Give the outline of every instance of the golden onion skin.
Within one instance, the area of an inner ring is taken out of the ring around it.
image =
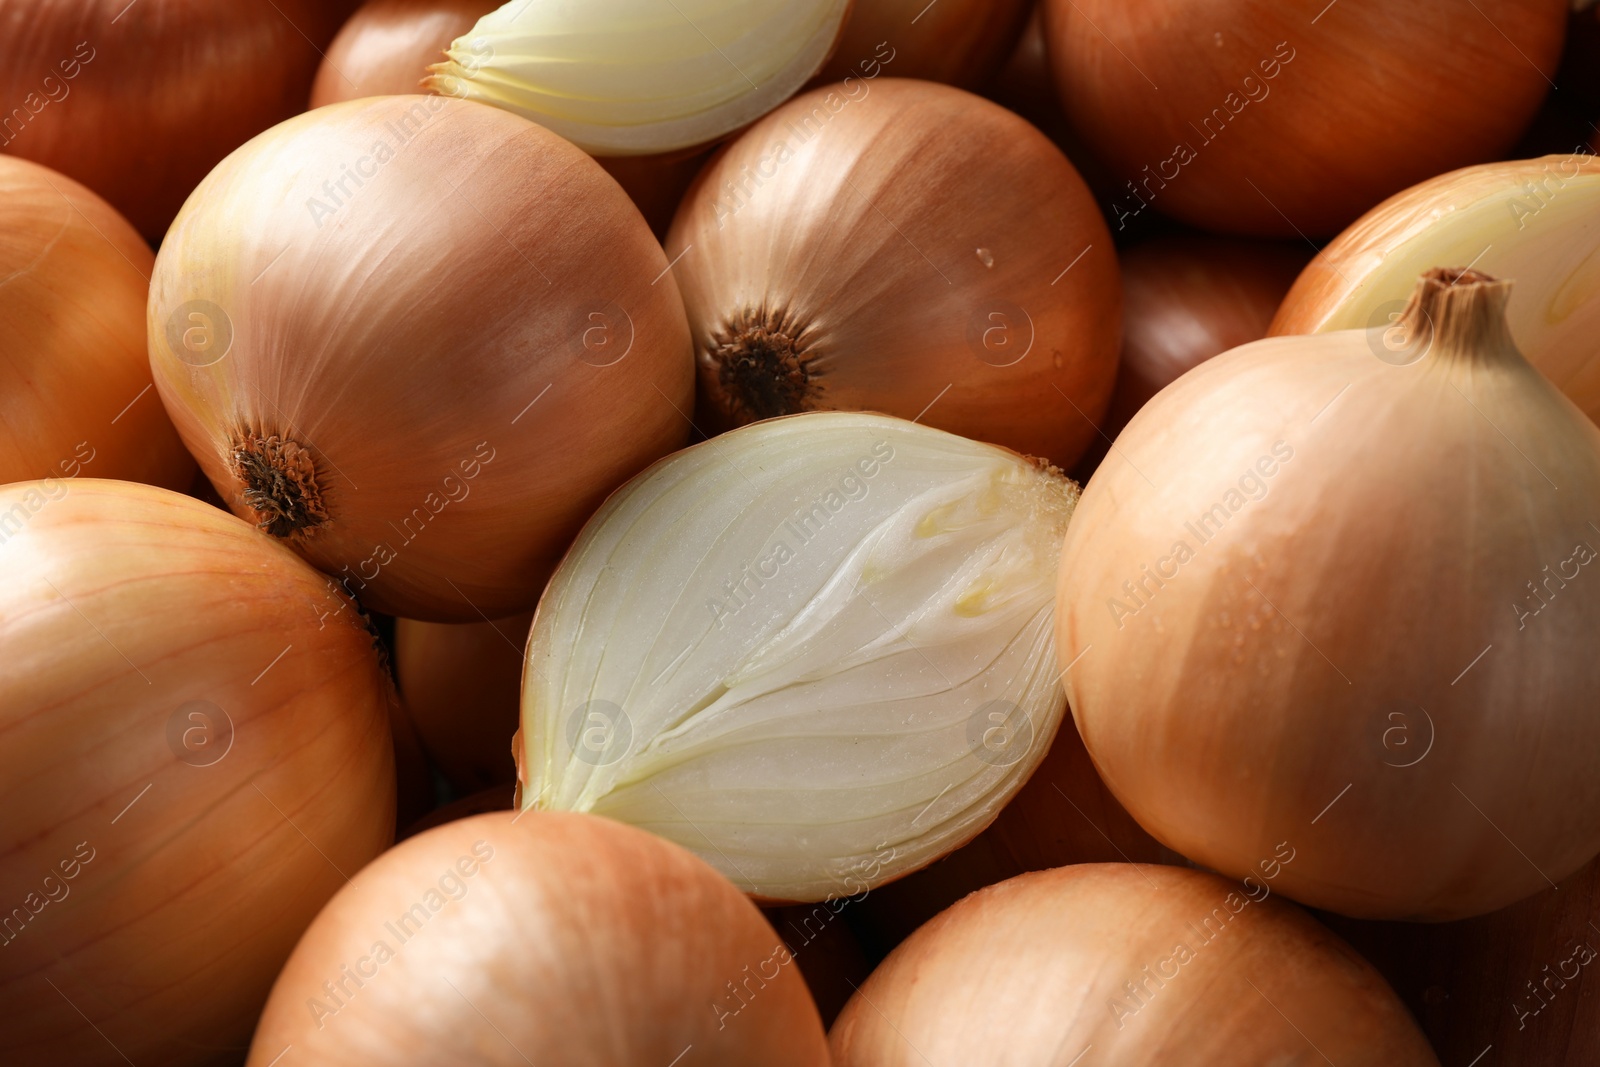
[[[1278,887],[1296,900],[1358,917],[1448,920],[1499,909],[1576,870],[1600,849],[1599,724],[1592,711],[1600,683],[1600,586],[1579,561],[1600,545],[1593,504],[1600,496],[1600,431],[1515,351],[1504,323],[1505,283],[1432,271],[1414,295],[1411,346],[1382,329],[1260,341],[1206,362],[1167,388],[1134,417],[1087,488],[1064,545],[1058,594],[1058,648],[1071,707],[1093,760],[1119,801],[1159,840],[1200,864],[1240,878],[1285,838],[1301,853]]]
[[[240,520],[193,498],[133,483],[87,480],[20,483],[0,490],[0,578],[8,592],[0,616],[6,670],[0,673],[0,930],[0,1059],[8,1063],[237,1063],[275,976],[300,934],[335,890],[392,841],[395,795],[388,684],[365,622],[328,579]]]
[[[1074,1062],[1109,1067],[1178,1063],[1191,1067],[1303,1067],[1330,1062],[1346,1067],[1437,1067],[1438,1061],[1405,1009],[1370,964],[1298,909],[1271,899],[1273,880],[1260,873],[1248,886],[1194,870],[1128,864],[1090,864],[1028,874],[979,890],[934,919],[889,955],[846,1007],[829,1036],[836,1067],[910,1067],[927,1064],[986,1063],[1020,1067],[1053,1067]],[[1285,872],[1298,860],[1290,850],[1274,862]]]
[[[314,108],[371,95],[408,94],[419,92],[429,64],[440,61],[452,41],[471,30],[478,18],[499,6],[492,0],[368,0],[340,29],[323,58],[312,86],[310,106]]]
[[[660,838],[594,815],[495,812],[447,823],[407,840],[360,873],[314,922],[279,977],[252,1046],[248,1067],[265,1067],[291,1047],[295,1063],[392,1067],[424,1063],[609,1065],[623,1067],[760,1064],[770,1067],[828,1067],[826,1041],[817,1011],[787,948],[751,902],[703,862]]]

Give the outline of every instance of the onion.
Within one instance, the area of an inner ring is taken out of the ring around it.
[[[278,980],[252,1046],[248,1067],[265,1067],[292,1048],[290,1063],[388,1065],[467,1063],[482,1065],[606,1064],[621,1067],[758,1063],[775,1067],[827,1067],[826,1043],[816,1010],[779,939],[754,906],[716,873],[677,846],[607,820],[565,813],[520,817],[498,812],[449,823],[404,842],[372,864],[333,899],[306,933]]]
[[[1073,1062],[1118,1067],[1177,1062],[1192,1067],[1264,1067],[1335,1062],[1341,1067],[1437,1067],[1438,1062],[1405,1009],[1368,962],[1302,912],[1271,900],[1271,875],[1242,886],[1209,874],[1164,867],[1106,863],[1024,875],[972,895],[924,927],[881,964],[835,1023],[830,1041],[836,1067],[978,1063],[1041,1067]],[[1286,875],[1299,858],[1289,846],[1272,863]]]
[[[1445,174],[1404,191],[1369,211],[1314,258],[1289,292],[1271,326],[1272,335],[1305,334],[1387,324],[1402,306],[1418,273],[1439,262],[1475,262],[1479,270],[1517,280],[1507,314],[1513,339],[1526,357],[1593,419],[1600,420],[1600,302],[1593,297],[1600,284],[1600,158],[1578,154],[1489,164]]]
[[[103,200],[72,180],[26,161],[0,157],[0,353],[0,483],[46,478],[69,478],[85,473],[185,489],[194,481],[195,468],[153,391],[144,344],[144,309],[153,257],[134,229]]]
[[[1125,182],[1111,208],[1118,229],[1149,207],[1206,229],[1267,236],[1331,235],[1385,196],[1441,171],[1494,158],[1514,142],[1545,96],[1561,50],[1568,0],[1484,0],[1442,6],[1431,0],[1340,0],[1320,11],[1279,0],[1225,0],[1201,5],[1182,0],[1045,0],[1046,34],[1060,94],[1070,116],[1092,148],[1118,170]]]
[[[241,521],[204,503],[164,490],[111,480],[48,480],[0,487],[0,641],[8,665],[0,680],[0,1003],[0,1059],[7,1063],[194,1064],[215,1062],[246,1043],[274,977],[302,931],[339,885],[390,842],[394,823],[394,769],[386,713],[388,687],[365,622],[331,582]]]
[[[228,504],[334,575],[377,611],[436,620],[492,619],[530,608],[554,559],[610,489],[687,438],[692,385],[688,330],[666,259],[626,197],[594,162],[544,129],[496,110],[436,96],[376,97],[325,107],[282,124],[234,153],[193,193],[159,253],[150,301],[150,348],[157,386],[183,438]]]
[[[836,51],[818,78],[829,83],[851,77],[876,77],[875,68],[892,63],[895,77],[922,79],[972,88],[982,83],[1003,65],[1020,36],[1032,10],[1033,0],[952,0],[931,4],[924,0],[855,0]]]
[[[151,241],[158,241],[189,191],[229,152],[255,134],[303,109],[320,53],[355,0],[229,0],[225,3],[165,0],[8,0],[0,8],[0,131],[0,151],[35,161],[75,178],[105,198]]]
[[[439,60],[452,41],[470,31],[478,19],[499,6],[494,0],[367,0],[340,30],[325,54],[312,87],[310,106],[316,108],[343,101],[378,95],[419,93],[429,65]]]
[[[748,131],[705,170],[681,208],[668,242],[694,331],[705,423],[713,428],[814,409],[875,409],[1070,465],[1094,437],[1115,377],[1120,295],[1113,244],[1082,182],[1058,149],[1016,116],[967,92],[927,83],[888,79],[814,91],[791,102]]]
[[[1600,950],[1600,863],[1592,862],[1572,876],[1511,907],[1492,914],[1449,924],[1375,923],[1329,917],[1334,928],[1376,965],[1410,1006],[1444,1062],[1467,1064],[1491,1045],[1497,1055],[1484,1063],[1536,1064],[1542,1067],[1588,1067],[1600,1058],[1600,1031],[1593,1012]]]
[[[476,624],[446,624],[397,619],[395,642],[395,666],[402,699],[429,759],[458,793],[469,793],[515,781],[515,766],[511,753],[511,740],[518,726],[523,647],[533,618],[531,614]]]
[[[455,41],[426,84],[430,90],[507,109],[540,123],[595,155],[652,155],[708,144],[752,122],[792,95],[824,64],[838,40],[852,0],[671,0],[613,0],[604,4],[530,4],[514,0],[480,19],[472,31]]]
[[[598,512],[558,569],[537,611],[527,650],[518,759],[522,807],[595,812],[652,830],[694,851],[749,892],[769,901],[815,901],[857,893],[929,863],[980,832],[1041,759],[1064,712],[1051,638],[1054,568],[1077,488],[1058,473],[1001,449],[876,414],[816,413],[746,427],[678,453],[626,485]]]
[[[1172,235],[1147,241],[1122,253],[1124,343],[1115,392],[1103,429],[1113,437],[1144,404],[1187,371],[1218,354],[1265,336],[1276,309],[1308,258],[1300,248],[1286,244],[1202,236]]]
[[[1460,918],[1502,907],[1577,869],[1600,849],[1600,793],[1592,774],[1600,727],[1592,708],[1600,683],[1600,597],[1586,592],[1584,567],[1600,543],[1591,506],[1600,495],[1600,431],[1515,351],[1504,318],[1510,286],[1473,271],[1435,270],[1424,276],[1397,326],[1261,341],[1207,362],[1169,387],[1135,416],[1090,484],[1063,546],[1057,637],[1070,702],[1090,754],[1117,798],[1157,839],[1201,864],[1237,877],[1251,873],[1276,842],[1288,839],[1301,853],[1278,887],[1293,898],[1358,917]]]

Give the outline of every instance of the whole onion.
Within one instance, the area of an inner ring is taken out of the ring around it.
[[[747,899],[703,862],[660,838],[590,815],[493,813],[451,822],[405,841],[364,870],[332,900],[307,931],[276,983],[252,1045],[248,1067],[266,1067],[288,1053],[290,1063],[384,1067],[471,1062],[480,1065],[604,1064],[615,1067],[763,1064],[772,1067],[828,1067],[827,1048],[817,1011],[782,941]]]
[[[103,200],[76,182],[27,161],[0,156],[0,401],[0,483],[88,474],[187,489],[196,471],[152,387],[144,343],[145,304],[154,257],[134,229]]]
[[[1114,794],[1153,836],[1200,864],[1242,878],[1286,839],[1300,852],[1277,885],[1286,896],[1354,916],[1448,920],[1499,909],[1576,870],[1600,850],[1600,790],[1592,773],[1600,736],[1593,695],[1600,690],[1600,585],[1585,570],[1600,548],[1593,503],[1600,498],[1600,431],[1516,351],[1505,322],[1510,285],[1472,271],[1434,270],[1423,276],[1396,326],[1258,341],[1206,362],[1171,385],[1135,415],[1086,489],[1062,550],[1056,636],[1070,702],[1088,750]]]
[[[390,96],[323,107],[280,125],[237,151],[193,193],[158,255],[150,302],[150,352],[158,389],[183,438],[227,503],[338,579],[375,609],[409,617],[460,621],[499,617],[530,608],[554,559],[612,488],[687,438],[693,374],[683,308],[663,253],[628,198],[587,156],[541,127],[493,108],[432,96]]]
[[[152,242],[159,240],[189,191],[230,151],[264,129],[302,110],[321,53],[356,0],[91,0],[0,0],[0,127],[0,152],[27,158],[69,175],[104,197]]]
[[[1168,867],[1104,863],[1023,875],[973,894],[923,927],[885,960],[847,1006],[829,1036],[836,1067],[924,1067],[928,1064],[1005,1064],[1009,1067],[1054,1067],[1075,1062],[1113,1067],[1181,1063],[1189,1067],[1282,1067],[1330,1063],[1345,1067],[1437,1067],[1438,1061],[1400,1002],[1369,963],[1299,910],[1272,900],[1272,874],[1241,885],[1210,874]],[[1289,872],[1298,858],[1291,846],[1272,859],[1275,870]]]
[[[835,82],[882,68],[896,77],[942,82],[971,89],[982,83],[1005,62],[1027,22],[1033,6],[1032,0],[946,0],[932,5],[925,0],[855,0],[833,56],[817,77],[820,82]]]
[[[275,976],[302,931],[337,888],[391,841],[394,821],[394,767],[386,707],[391,699],[368,626],[333,583],[241,520],[199,501],[152,487],[112,481],[52,479],[0,487],[0,641],[7,665],[0,678],[0,1059],[7,1063],[196,1064],[238,1059]]]
[[[815,90],[781,107],[742,135],[703,172],[680,209],[668,241],[694,333],[704,424],[715,429],[812,409],[879,410],[1067,465],[1093,440],[1113,384],[1120,329],[1120,291],[1111,239],[1080,177],[1054,144],[1014,114],[962,90],[916,81],[883,78]]]
[[[1046,35],[1060,95],[1069,114],[1091,148],[1118,169],[1122,182],[1111,208],[1116,231],[1150,208],[1209,230],[1266,236],[1332,235],[1369,207],[1400,189],[1445,170],[1494,158],[1513,144],[1549,89],[1565,34],[1567,0],[1487,0],[1441,5],[1431,0],[1346,0],[1300,3],[1272,0],[1228,0],[1199,4],[1183,0],[1044,0]]]

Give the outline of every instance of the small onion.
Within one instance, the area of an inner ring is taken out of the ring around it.
[[[26,161],[0,157],[0,353],[0,483],[88,474],[187,490],[196,470],[152,388],[144,341],[146,297],[154,258],[140,236],[106,202],[73,180]]]
[[[1142,0],[1044,0],[1046,35],[1059,91],[1067,111],[1086,140],[1125,179],[1111,210],[1118,230],[1148,207],[1209,230],[1265,236],[1319,236],[1335,233],[1380,199],[1433,174],[1495,157],[1513,144],[1549,89],[1564,38],[1567,0],[1478,0],[1440,5],[1436,0],[1338,0],[1322,9],[1275,0]]]
[[[529,614],[481,623],[452,624],[400,619],[396,622],[394,660],[401,696],[428,758],[457,792],[468,793],[515,781],[511,740],[518,727],[523,653],[533,615]]]
[[[746,132],[705,170],[682,205],[667,244],[686,302],[695,343],[706,426],[723,427],[807,409],[879,410],[1069,465],[1093,439],[1113,386],[1120,329],[1116,255],[1103,221],[1072,165],[1044,136],[1004,108],[963,91],[929,83],[886,78],[815,90],[789,103]]]
[[[0,107],[0,152],[30,159],[73,177],[106,199],[151,241],[159,240],[185,197],[226,154],[257,133],[303,109],[320,54],[356,0],[226,0],[225,4],[184,0],[3,0],[0,4]]]
[[[931,4],[926,0],[855,0],[839,44],[818,79],[830,82],[867,75],[881,64],[894,76],[947,83],[970,89],[982,83],[1004,64],[1027,23],[1034,0],[947,0]]]
[[[1299,910],[1271,899],[1271,874],[1241,885],[1213,875],[1166,866],[1086,865],[1024,875],[973,894],[918,931],[878,967],[837,1021],[829,1038],[836,1067],[925,1067],[929,1064],[1004,1064],[1008,1067],[1054,1067],[1075,1063],[1120,1067],[1181,1063],[1187,1067],[1284,1067],[1331,1063],[1344,1067],[1438,1067],[1438,1062],[1406,1010],[1370,964]],[[1298,861],[1291,846],[1271,860],[1284,873]]]
[[[1272,335],[1304,334],[1387,325],[1402,306],[1418,274],[1437,263],[1470,262],[1487,273],[1515,279],[1516,289],[1506,312],[1513,339],[1526,357],[1592,418],[1600,422],[1600,249],[1600,159],[1585,153],[1487,164],[1438,176],[1393,196],[1346,229],[1311,261],[1285,298],[1271,326]]]
[[[393,839],[395,783],[386,707],[391,698],[369,628],[333,583],[243,521],[189,497],[131,483],[87,479],[23,483],[0,488],[0,642],[7,666],[0,680],[0,1050],[0,1061],[12,1064],[201,1064],[241,1052],[276,974],[303,930],[338,887]]]
[[[852,0],[615,0],[605,3],[535,4],[514,0],[485,16],[453,45],[426,84],[431,91],[501,107],[541,124],[596,155],[650,155],[706,145],[754,121],[794,93],[822,66],[836,45]]]
[[[445,824],[400,844],[355,877],[317,917],[279,977],[252,1046],[248,1067],[276,1064],[383,1067],[439,1064],[649,1067],[760,1064],[764,1067],[828,1067],[826,1042],[817,1011],[780,938],[736,888],[686,851],[646,833],[587,815],[494,813]]]
[[[816,413],[756,424],[690,448],[656,465],[610,498],[564,559],[539,605],[528,646],[518,758],[522,807],[595,812],[652,830],[696,852],[747,891],[771,901],[813,901],[853,894],[925,865],[980,832],[1043,757],[1064,710],[1051,641],[1053,572],[1077,487],[1058,473],[1009,452],[883,415]]]
[[[1286,838],[1301,850],[1277,887],[1295,899],[1355,916],[1447,920],[1498,909],[1577,869],[1600,850],[1599,717],[1600,580],[1586,570],[1600,550],[1600,431],[1515,350],[1505,323],[1510,285],[1471,271],[1433,270],[1422,278],[1398,326],[1259,341],[1204,363],[1158,395],[1130,423],[1088,486],[1063,548],[1057,636],[1071,706],[1089,751],[1112,792],[1151,834],[1196,862],[1239,878]]]
[[[376,609],[409,617],[459,621],[499,617],[530,608],[555,558],[610,489],[687,438],[693,372],[683,307],[662,251],[625,195],[588,157],[544,129],[493,108],[431,96],[389,96],[332,104],[279,125],[234,153],[193,193],[159,253],[150,300],[150,350],[157,386],[185,441],[230,507],[281,538]]]

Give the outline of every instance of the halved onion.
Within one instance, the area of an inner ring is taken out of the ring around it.
[[[22,483],[0,489],[0,649],[0,856],[0,1061],[17,1064],[202,1064],[239,1056],[275,976],[306,925],[339,886],[393,840],[394,764],[386,707],[392,698],[368,626],[334,584],[249,525],[191,497],[130,483],[87,479]]]

